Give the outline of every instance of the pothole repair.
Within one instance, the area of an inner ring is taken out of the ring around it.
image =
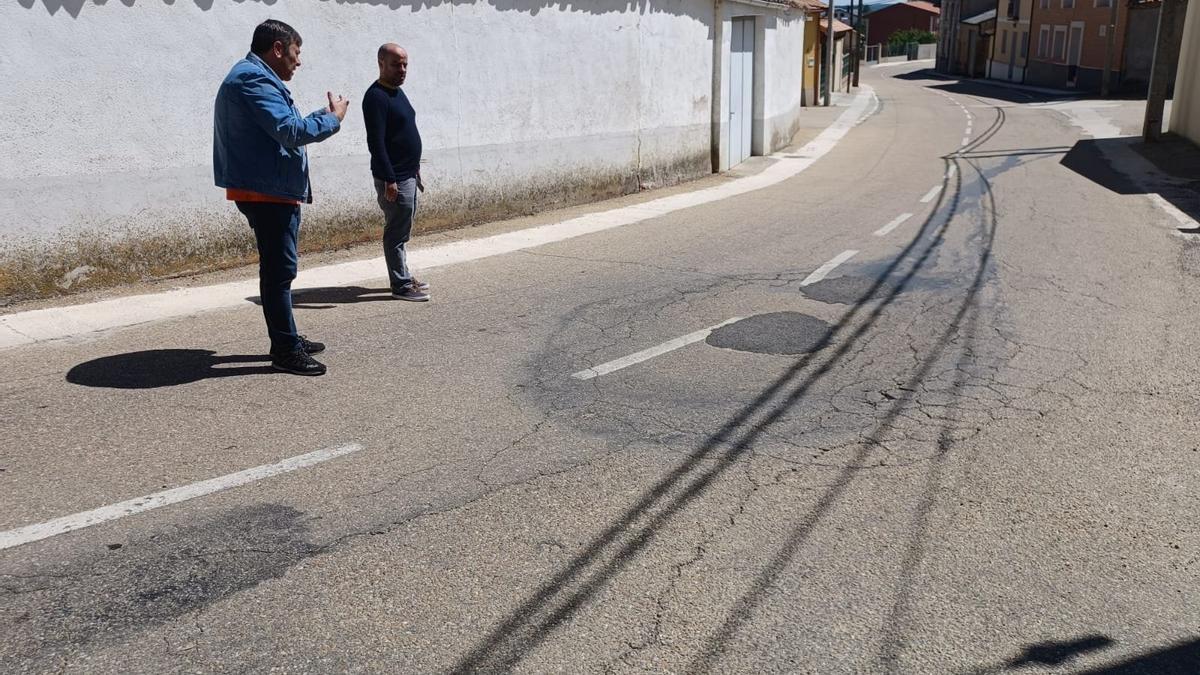
[[[811,316],[796,312],[776,312],[753,316],[713,330],[706,340],[709,345],[722,348],[762,354],[781,355],[793,355],[809,353],[824,347],[832,328],[829,323]]]
[[[850,305],[859,303],[873,295],[887,295],[895,288],[887,282],[881,282],[872,278],[853,276],[843,276],[824,280],[802,288],[801,291],[808,297],[819,302]]]

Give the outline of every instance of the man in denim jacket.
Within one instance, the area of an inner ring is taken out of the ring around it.
[[[277,369],[301,375],[323,375],[327,368],[310,356],[325,349],[322,343],[310,341],[297,333],[292,310],[291,285],[296,276],[298,260],[297,243],[301,215],[300,204],[312,202],[305,144],[323,141],[338,131],[350,103],[346,98],[327,92],[328,106],[302,118],[284,82],[289,81],[300,64],[301,37],[291,26],[277,20],[267,20],[255,28],[250,53],[233,67],[220,86],[215,103],[214,136],[214,175],[216,185],[226,189],[227,198],[244,214],[254,232],[259,255],[260,296],[271,344],[272,365]]]

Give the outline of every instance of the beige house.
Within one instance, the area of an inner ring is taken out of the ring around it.
[[[999,0],[991,55],[989,59],[987,77],[1015,82],[1020,82],[1024,80],[1030,41],[1030,17],[1033,10],[1033,0]]]
[[[1174,99],[1169,126],[1170,131],[1185,137],[1200,145],[1200,8],[1196,2],[1188,3],[1175,86]]]

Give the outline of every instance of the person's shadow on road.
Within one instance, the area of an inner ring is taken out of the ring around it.
[[[347,286],[343,287],[317,287],[293,289],[292,296],[293,309],[329,309],[339,304],[347,304],[378,301],[392,301],[391,289],[386,287],[377,289],[368,288],[357,286]],[[251,296],[246,299],[261,306],[261,298],[257,296]]]
[[[238,355],[218,356],[214,351],[194,349],[163,349],[141,351],[102,357],[76,365],[67,372],[66,379],[69,383],[91,387],[130,389],[146,389],[180,385],[211,378],[277,373],[268,363],[271,357],[267,355]],[[236,364],[264,364],[260,365],[240,365]]]

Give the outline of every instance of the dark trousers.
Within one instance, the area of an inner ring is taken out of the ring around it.
[[[260,296],[272,353],[293,351],[301,345],[293,317],[291,285],[297,275],[298,263],[297,245],[301,214],[300,205],[247,202],[236,202],[237,207],[246,217],[255,234],[259,258]]]

